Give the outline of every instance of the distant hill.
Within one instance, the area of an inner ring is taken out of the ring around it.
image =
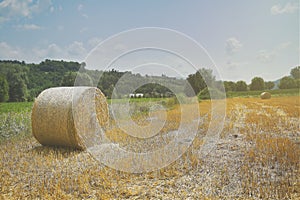
[[[281,78],[280,79],[273,81],[275,85],[273,89],[274,90],[275,89],[279,89],[279,85]],[[293,76],[289,76],[287,77],[291,77]]]
[[[273,89],[273,90],[278,89],[279,89],[279,87],[280,79],[274,81],[273,82],[275,85]]]
[[[109,99],[112,95],[113,91],[115,91],[116,97],[120,98],[134,92],[140,92],[146,94],[150,97],[172,96],[172,93],[180,91],[182,93],[185,85],[185,80],[166,76],[154,76],[135,74],[131,72],[121,72],[113,69],[109,71],[90,70],[84,69],[78,74],[81,65],[77,62],[71,62],[51,60],[46,60],[38,64],[26,64],[25,62],[13,61],[0,61],[0,77],[4,77],[8,83],[10,89],[9,90],[10,101],[31,101],[42,91],[47,88],[62,86],[73,86],[77,75],[84,80],[80,82],[89,86],[97,86]]]

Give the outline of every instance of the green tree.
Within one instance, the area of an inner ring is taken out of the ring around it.
[[[98,84],[98,88],[104,93],[107,98],[111,98],[112,94],[112,92],[116,84],[119,80],[125,73],[126,72],[120,72],[116,70],[113,69],[110,71],[103,72],[102,76],[101,76],[99,81]]]
[[[224,87],[226,92],[231,91],[236,91],[236,83],[235,83],[232,81],[224,81]]]
[[[135,92],[138,93],[142,93],[149,97],[154,97],[153,94],[159,94],[159,96],[167,96],[173,93],[172,92],[172,91],[164,86],[161,85],[157,83],[148,83],[138,88]]]
[[[198,96],[198,100],[200,101],[206,99],[222,99],[227,97],[220,91],[216,88],[206,88],[199,92],[200,93],[196,96]]]
[[[266,89],[270,90],[274,88],[275,85],[274,82],[270,81],[266,81],[268,82],[265,82],[265,89]]]
[[[236,86],[236,91],[247,91],[247,85],[245,81],[239,80],[241,81],[237,81]]]
[[[296,84],[296,88],[300,89],[300,79],[297,79],[295,80]]]
[[[60,84],[60,86],[74,86],[74,84],[76,77],[76,73],[74,72],[66,72],[68,73],[64,73],[66,74],[64,75]]]
[[[255,77],[251,80],[250,89],[251,90],[263,90],[265,87],[263,78],[259,77]]]
[[[63,76],[60,86],[74,86],[76,79],[76,85],[81,86],[91,86],[94,84],[92,84],[93,82],[91,78],[88,74],[84,73],[68,72]]]
[[[291,73],[291,76],[295,79],[300,79],[300,66],[298,66],[292,69],[291,70],[290,75]]]
[[[11,71],[8,75],[9,89],[9,101],[12,102],[19,102],[26,101],[27,99],[27,86],[25,81],[22,77],[22,74],[20,73],[11,73]]]
[[[0,102],[6,102],[9,98],[9,94],[8,96],[9,87],[8,83],[6,79],[2,74],[0,77]]]
[[[29,83],[28,75],[29,73],[29,67],[24,63],[26,62],[10,61],[0,61],[0,73],[4,75],[5,76],[8,83],[9,89],[9,93],[8,91],[9,97],[9,101],[26,101],[28,97],[27,86]]]
[[[193,90],[192,92],[187,84],[185,87],[185,94],[188,96],[192,96],[199,93],[200,91],[204,89],[208,86],[211,87],[212,85],[215,81],[215,75],[214,77],[211,69],[200,68],[195,74],[190,74],[187,79],[188,83],[189,83]]]
[[[86,73],[77,73],[76,80],[75,84],[78,86],[93,86],[93,82],[90,76]]]
[[[286,76],[282,78],[279,83],[279,88],[282,89],[286,89],[297,88],[297,84],[296,80],[288,76]]]

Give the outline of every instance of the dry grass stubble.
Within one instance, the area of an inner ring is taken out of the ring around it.
[[[199,127],[199,131],[191,147],[179,160],[167,167],[158,171],[144,174],[130,174],[117,171],[106,167],[94,161],[86,152],[82,152],[71,149],[53,148],[41,146],[31,137],[21,140],[8,141],[1,144],[0,153],[0,198],[5,199],[105,199],[155,199],[159,198],[172,199],[300,199],[299,146],[300,142],[299,121],[299,97],[281,97],[268,100],[263,100],[252,98],[235,98],[227,100],[227,114],[225,127],[215,149],[204,158],[199,155],[199,150],[203,142],[203,137],[208,126],[210,104],[208,100],[200,103],[200,115],[207,120]],[[113,140],[123,143],[130,142],[130,139],[116,130],[106,133]],[[171,130],[176,127],[177,118],[176,109],[169,111],[170,124],[166,124],[165,130]]]

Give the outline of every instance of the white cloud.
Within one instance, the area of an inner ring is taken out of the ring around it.
[[[12,47],[5,42],[0,42],[0,59],[20,59],[20,50],[17,48]]]
[[[290,3],[288,3],[284,6],[283,6],[279,4],[275,5],[271,7],[271,14],[273,15],[286,14],[293,13],[299,9],[299,5],[295,3],[294,4]]]
[[[241,42],[235,38],[234,37],[230,37],[232,38],[229,38],[226,40],[225,49],[227,53],[228,54],[232,54],[238,51],[239,51],[239,49],[243,46]]]
[[[82,14],[82,18],[83,17],[87,19],[90,17],[86,14]]]
[[[45,59],[49,58],[50,59],[67,59],[69,58],[67,53],[65,49],[54,43],[50,44],[45,47],[35,47],[28,49],[29,48],[24,48],[14,47],[10,45],[5,42],[0,42],[0,59],[7,60],[23,60],[27,62],[40,62]]]
[[[33,24],[26,24],[22,25],[18,25],[14,27],[18,29],[29,30],[39,30],[43,29],[43,27]]]
[[[291,42],[284,42],[276,46],[273,50],[269,51],[265,50],[260,50],[258,53],[257,58],[260,62],[265,63],[271,63],[277,56],[278,55],[279,55],[281,51],[286,49],[287,48],[291,45]]]
[[[51,0],[34,1],[30,0],[26,0],[22,1],[18,0],[5,0],[0,3],[0,11],[2,20],[0,21],[7,21],[15,17],[31,17],[33,14],[38,13],[44,10],[49,8],[52,5]],[[4,18],[5,20],[2,19]]]
[[[62,50],[58,45],[53,43],[54,44],[50,44],[48,47],[46,54],[46,56],[53,58],[57,57],[61,57],[63,51]]]
[[[279,50],[282,50],[288,48],[291,44],[291,42],[285,42],[280,44],[279,44],[277,48],[275,49]]]
[[[258,53],[257,58],[260,62],[264,63],[268,63],[273,62],[271,61],[275,58],[276,54],[274,51],[270,52],[269,52],[265,50],[260,50]]]
[[[81,4],[80,3],[77,7],[77,10],[80,11],[83,9],[83,5]]]
[[[5,42],[0,42],[0,59],[5,60],[23,60],[27,62],[40,62],[46,59],[56,59],[71,60],[80,62],[84,60],[88,53],[87,49],[92,42],[100,41],[100,39],[94,38],[89,40],[86,44],[78,41],[73,42],[68,45],[64,46],[54,43],[45,44],[41,46],[37,46],[29,48],[23,48],[15,47]]]
[[[77,7],[78,12],[82,15],[81,16],[87,19],[88,19],[89,16],[85,13],[83,13],[83,8],[85,7],[81,4],[80,3]]]
[[[226,64],[227,64],[227,68],[230,70],[236,70],[236,69],[244,66],[248,64],[247,62],[236,62],[229,60],[228,60]]]
[[[5,0],[0,3],[0,8],[3,13],[3,14],[14,15],[20,15],[26,17],[30,15],[30,5],[29,7],[30,2],[28,1],[9,0]]]
[[[50,0],[42,0],[35,2],[37,3],[32,3],[32,1],[33,2],[32,0],[27,0],[30,1],[32,4],[31,9],[32,12],[35,13],[39,13],[43,11],[51,9],[52,5],[52,1]]]
[[[68,49],[68,52],[71,57],[75,56],[75,57],[79,56],[77,57],[82,58],[86,56],[87,52],[82,42],[74,41],[76,42],[74,42],[70,45],[69,45],[67,49]]]
[[[39,62],[47,58],[54,59],[59,59],[64,58],[65,54],[64,55],[64,51],[61,47],[54,43],[51,43],[45,48],[40,47],[36,48],[35,47],[32,51],[28,51],[27,59],[34,62]]]

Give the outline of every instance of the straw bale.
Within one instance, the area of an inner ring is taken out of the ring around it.
[[[270,99],[271,98],[271,94],[268,92],[263,92],[262,94],[261,92],[261,96],[260,94],[261,99]]]
[[[103,94],[98,88],[92,87],[58,87],[54,88],[50,88],[43,91],[35,100],[32,111],[32,132],[34,137],[43,145],[66,146],[81,149],[85,149],[93,145],[99,136],[100,138],[109,122],[108,108],[105,96]]]

